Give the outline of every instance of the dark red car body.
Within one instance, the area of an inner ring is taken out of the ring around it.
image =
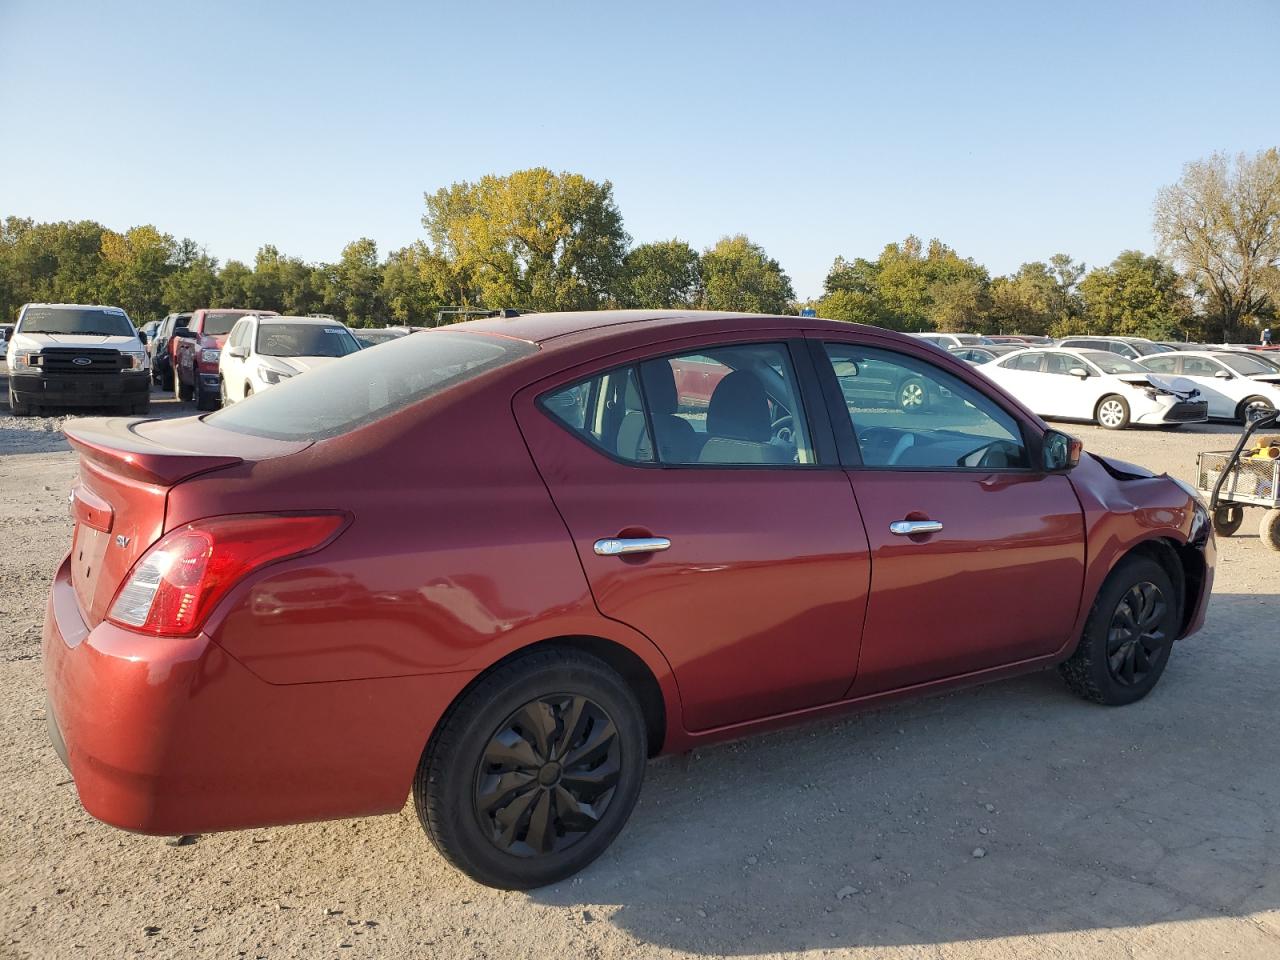
[[[1180,636],[1200,629],[1212,581],[1213,539],[1199,503],[1171,481],[1086,456],[1069,472],[865,470],[842,460],[838,430],[819,440],[825,463],[801,470],[725,468],[669,469],[623,463],[581,442],[534,402],[549,390],[630,360],[725,343],[786,342],[798,357],[820,340],[878,346],[922,359],[983,391],[1038,437],[1047,426],[963,363],[918,340],[873,328],[812,319],[626,312],[534,315],[469,322],[449,330],[536,343],[531,355],[337,437],[316,442],[258,439],[199,421],[91,422],[67,430],[82,459],[73,505],[76,542],[54,577],[43,634],[50,722],[87,811],[109,824],[135,831],[173,835],[401,810],[425,745],[447,709],[479,674],[520,650],[553,641],[593,652],[628,679],[644,709],[651,753],[670,752],[887,700],[1043,668],[1069,657],[1107,572],[1134,550],[1178,558],[1187,589]],[[279,511],[340,511],[347,519],[341,534],[313,552],[259,569],[229,591],[196,636],[150,637],[103,619],[118,586],[156,538],[200,517]],[[670,551],[636,560],[592,553],[597,536],[670,536]],[[946,535],[907,542],[886,533],[894,519],[946,513]],[[684,393],[710,394],[691,382]]]

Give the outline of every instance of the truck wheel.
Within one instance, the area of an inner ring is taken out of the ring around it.
[[[214,410],[219,408],[219,400],[217,396],[211,392],[204,390],[198,379],[194,387],[194,397],[197,410]]]
[[[1280,552],[1280,509],[1269,509],[1264,514],[1260,523],[1259,535],[1263,544],[1273,550]]]
[[[194,390],[192,386],[182,382],[180,376],[174,375],[176,397],[179,401],[188,402],[192,400],[194,395]]]
[[[1228,538],[1238,531],[1242,524],[1244,516],[1242,506],[1231,504],[1216,507],[1213,518],[1213,528],[1215,533]]]
[[[1071,690],[1086,700],[1108,705],[1123,705],[1142,699],[1154,688],[1165,667],[1176,635],[1184,597],[1160,564],[1146,556],[1131,556],[1121,561],[1106,580],[1093,605],[1074,654],[1058,668]]]
[[[478,882],[505,889],[530,889],[563,880],[587,866],[609,846],[626,822],[639,795],[647,754],[645,724],[638,701],[626,682],[603,662],[575,650],[550,649],[519,657],[494,670],[448,710],[424,751],[413,785],[415,807],[425,831],[444,857]]]
[[[30,405],[27,403],[18,399],[12,388],[10,388],[8,395],[10,411],[12,416],[19,417],[23,417],[30,416],[32,412]]]

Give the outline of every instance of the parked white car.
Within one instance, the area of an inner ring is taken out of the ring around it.
[[[222,405],[234,403],[282,381],[360,350],[360,344],[345,325],[328,318],[246,315],[238,320],[231,330],[218,361]]]
[[[1144,367],[1110,352],[1050,348],[1021,351],[976,368],[1040,416],[1048,418],[1093,421],[1108,429],[1121,429],[1132,424],[1170,425],[1207,420],[1208,407],[1193,382],[1157,375]]]
[[[1195,384],[1208,404],[1209,417],[1245,423],[1247,419],[1257,419],[1280,407],[1280,372],[1269,362],[1249,352],[1219,351],[1184,351],[1146,358],[1141,362],[1144,367],[1160,374],[1177,375]]]
[[[1136,362],[1146,356],[1170,352],[1175,348],[1145,338],[1113,336],[1077,336],[1065,338],[1057,342],[1057,346],[1077,350],[1094,350],[1111,352]]]
[[[990,345],[994,342],[983,336],[975,334],[931,333],[912,333],[910,335],[934,344],[944,349],[955,347]]]

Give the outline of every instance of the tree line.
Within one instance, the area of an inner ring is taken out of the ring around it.
[[[715,309],[780,314],[811,308],[820,316],[905,330],[1046,334],[1123,334],[1165,339],[1255,339],[1258,327],[1275,319],[1280,302],[1280,154],[1274,148],[1251,156],[1215,156],[1187,165],[1179,182],[1161,189],[1155,203],[1156,252],[1125,251],[1109,264],[1090,269],[1063,252],[1000,277],[936,239],[926,243],[914,236],[886,245],[876,259],[835,257],[819,299],[799,302],[785,269],[759,245],[740,233],[699,251],[680,239],[633,244],[609,183],[538,168],[456,184],[425,195],[424,239],[381,256],[374,241],[364,237],[347,245],[334,263],[308,263],[264,244],[250,265],[235,259],[221,263],[191,238],[176,239],[148,224],[119,232],[92,221],[45,223],[10,215],[0,222],[0,316],[11,319],[24,301],[95,302],[121,305],[137,323],[204,306],[242,306],[296,314],[327,313],[353,326],[432,323],[437,310],[448,307],[570,310],[615,307]]]

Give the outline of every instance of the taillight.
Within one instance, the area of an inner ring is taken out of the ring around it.
[[[347,522],[344,514],[258,514],[219,517],[196,521],[174,530],[162,537],[138,560],[116,595],[107,619],[121,626],[162,636],[190,636],[198,633],[211,610],[244,576],[265,565],[311,552],[326,544]]]

